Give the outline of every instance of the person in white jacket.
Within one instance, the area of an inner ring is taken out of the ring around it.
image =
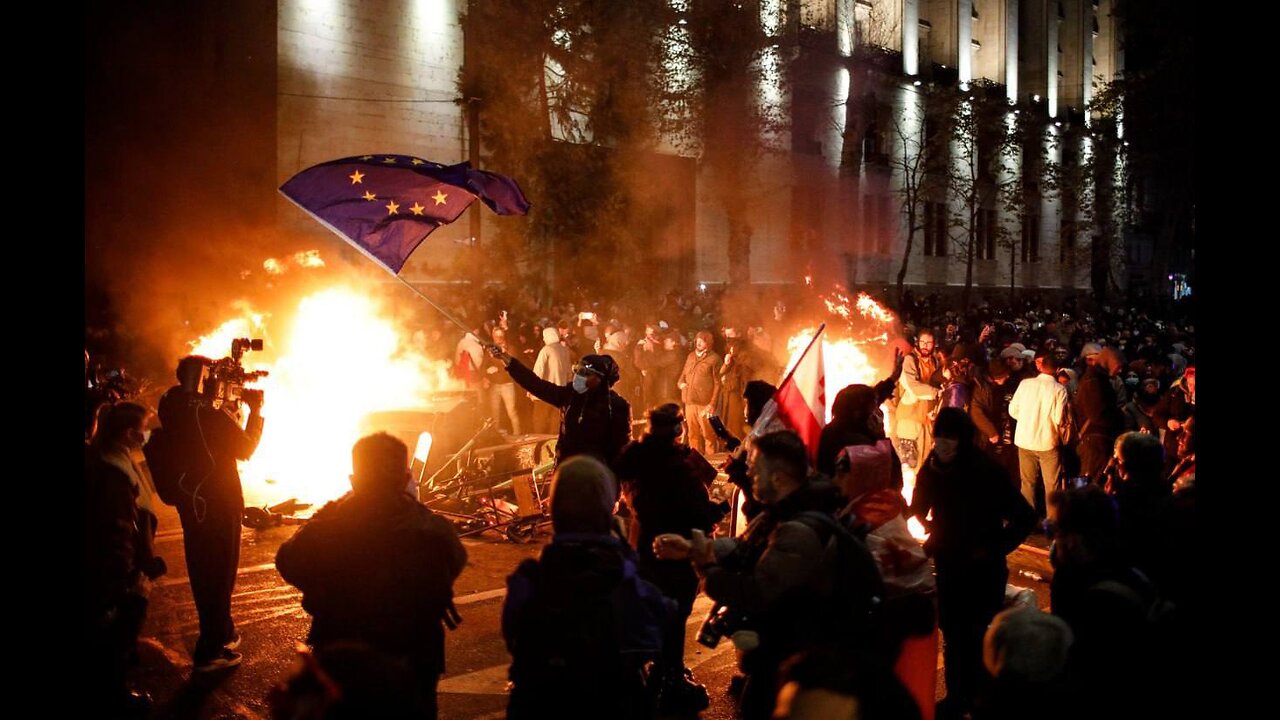
[[[1052,353],[1041,350],[1035,355],[1035,365],[1040,374],[1019,384],[1009,404],[1009,415],[1017,421],[1013,443],[1018,449],[1022,494],[1031,506],[1038,509],[1044,507],[1043,497],[1048,493],[1060,488],[1062,483],[1060,450],[1069,418],[1068,392],[1056,379],[1057,363]],[[1038,493],[1038,479],[1043,479],[1044,494]],[[1042,499],[1037,505],[1037,497]]]
[[[540,378],[556,385],[564,385],[572,380],[573,372],[569,348],[562,341],[557,327],[548,327],[543,330],[544,345],[539,352],[533,368],[534,374]],[[534,400],[532,423],[534,433],[554,434],[559,431],[560,419],[558,409],[545,403],[536,401],[531,394],[529,399]]]

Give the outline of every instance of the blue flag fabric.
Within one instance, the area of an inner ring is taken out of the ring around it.
[[[531,207],[516,182],[508,177],[471,168],[468,162],[447,166],[411,156],[379,154],[345,158],[318,164],[296,174],[279,188],[282,194],[394,274],[398,274],[413,251],[435,229],[456,220],[477,197],[499,215],[525,215]]]

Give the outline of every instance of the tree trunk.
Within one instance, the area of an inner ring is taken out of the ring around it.
[[[916,230],[916,204],[909,194],[907,211],[908,215],[908,227],[903,257],[897,276],[896,290],[898,306],[901,307],[904,293],[904,285]]]
[[[1010,248],[1010,274],[1009,301],[1011,305],[1014,303],[1016,295],[1016,282],[1015,267],[1017,247],[1017,243],[1011,243]]]
[[[971,291],[973,283],[973,276],[977,242],[979,242],[976,232],[977,213],[974,201],[972,197],[969,202],[968,223],[968,237],[965,286],[962,295],[962,311],[968,312],[970,304]]]

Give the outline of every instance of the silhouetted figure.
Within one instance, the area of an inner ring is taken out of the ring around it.
[[[581,456],[562,461],[553,480],[550,502],[554,535],[537,560],[525,560],[508,579],[508,591],[502,613],[502,633],[512,657],[508,719],[519,720],[552,718],[641,720],[653,716],[642,676],[643,663],[660,657],[663,631],[674,609],[674,603],[638,574],[634,554],[624,540],[610,513],[618,497],[613,474],[598,459]]]
[[[185,557],[199,620],[200,633],[193,656],[196,671],[211,671],[238,665],[242,656],[234,651],[241,641],[231,616],[231,596],[235,585],[240,549],[240,535],[244,504],[237,461],[250,459],[262,435],[261,393],[245,396],[251,410],[245,429],[229,413],[211,406],[199,393],[207,358],[190,356],[178,362],[177,375],[180,384],[169,389],[161,399],[158,412],[162,427],[147,446],[147,459],[159,486],[164,476],[176,476],[176,492],[170,496],[176,503],[184,533]],[[177,467],[164,467],[150,450],[164,436],[174,451],[168,457]]]
[[[353,446],[352,492],[325,506],[277,551],[276,566],[283,578],[303,591],[302,605],[314,618],[307,641],[317,649],[336,641],[361,641],[380,652],[404,660],[415,673],[430,718],[436,717],[436,686],[444,668],[444,624],[454,622],[451,586],[466,564],[467,554],[452,525],[416,501],[406,490],[411,482],[408,447],[391,435],[380,433],[364,437]]]
[[[693,528],[709,534],[721,515],[711,503],[708,489],[718,473],[700,453],[680,443],[684,418],[678,405],[671,403],[652,408],[648,413],[649,429],[642,439],[628,444],[617,464],[617,475],[634,518],[630,540],[638,555],[641,575],[661,589],[664,595],[676,601],[678,610],[668,624],[664,637],[662,659],[650,674],[650,686],[659,688],[661,709],[700,711],[708,706],[706,689],[694,683],[683,662],[686,623],[691,613],[698,588],[698,576],[687,561],[656,559],[651,545],[659,534],[674,533],[690,539]]]
[[[113,717],[143,716],[151,703],[145,696],[128,691],[126,677],[129,658],[136,650],[136,642],[146,611],[147,581],[165,572],[164,562],[153,555],[149,523],[137,506],[137,470],[128,459],[131,451],[142,447],[146,409],[130,402],[105,407],[100,425],[85,453],[84,481],[86,593],[84,600],[84,622],[91,658],[90,691],[98,709]]]
[[[918,474],[911,510],[931,532],[924,548],[935,560],[940,625],[944,637],[947,696],[938,706],[939,718],[958,717],[972,708],[983,680],[982,649],[983,635],[992,618],[1001,608],[1008,576],[1007,555],[1017,548],[1035,526],[1035,511],[1009,483],[1004,468],[974,445],[975,427],[967,414],[959,408],[942,408],[934,427],[935,446]]]

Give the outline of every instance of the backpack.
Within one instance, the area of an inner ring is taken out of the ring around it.
[[[633,561],[624,555],[619,580],[606,591],[551,582],[540,561],[526,560],[515,571],[528,579],[533,590],[513,635],[511,679],[515,684],[511,708],[529,712],[512,712],[512,716],[535,716],[534,709],[559,707],[570,717],[578,706],[600,708],[599,703],[613,703],[644,687],[640,669],[644,660],[655,658],[661,646],[662,628],[667,618],[657,616],[653,609],[660,607],[669,613],[672,607],[654,586],[639,578]],[[566,698],[577,698],[565,707]]]
[[[898,486],[901,482],[895,483],[894,474],[894,463],[899,461],[888,438],[880,438],[874,444],[850,446],[844,450],[849,459],[853,491],[852,495],[857,496],[865,492]]]
[[[1090,588],[1091,592],[1109,595],[1121,599],[1143,616],[1143,632],[1150,638],[1154,640],[1165,634],[1176,618],[1176,606],[1170,601],[1162,597],[1146,575],[1135,568],[1131,572],[1140,585],[1140,589],[1116,580],[1106,580],[1098,582]]]
[[[158,495],[161,501],[171,506],[177,506],[189,493],[182,490],[181,484],[188,471],[188,461],[173,431],[160,427],[153,430],[148,441],[143,448],[143,453]]]
[[[832,569],[832,594],[830,607],[833,613],[830,637],[838,644],[847,647],[865,646],[868,642],[881,638],[884,627],[883,619],[885,590],[878,566],[863,541],[852,530],[829,514],[817,511],[804,511],[793,518],[816,532],[822,546],[826,548],[834,537],[837,546],[836,565]]]

